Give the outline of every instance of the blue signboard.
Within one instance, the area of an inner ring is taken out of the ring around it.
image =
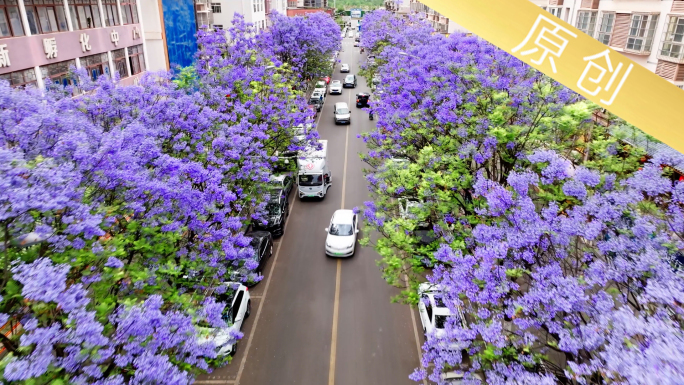
[[[351,9],[350,12],[350,16],[353,18],[361,18],[363,14],[363,11],[360,9]]]
[[[193,0],[162,0],[164,25],[169,59],[171,65],[175,64],[183,67],[192,65],[197,48],[195,12]]]

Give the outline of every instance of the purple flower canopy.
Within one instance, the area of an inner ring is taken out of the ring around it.
[[[181,82],[168,73],[145,73],[138,86],[120,87],[104,76],[93,83],[84,72],[75,71],[82,94],[72,98],[73,89],[53,89],[43,94],[36,89],[11,89],[8,83],[0,80],[0,251],[6,264],[0,303],[0,320],[23,324],[21,337],[2,342],[9,354],[2,374],[7,381],[32,381],[41,378],[79,384],[167,383],[188,385],[198,373],[212,370],[209,365],[225,363],[206,331],[213,327],[224,327],[225,295],[235,288],[224,285],[238,269],[250,263],[253,252],[241,228],[263,214],[263,189],[282,151],[300,149],[303,144],[291,144],[291,127],[312,119],[302,93],[292,89],[300,81],[298,72],[261,47],[274,47],[270,33],[254,34],[239,15],[228,32],[198,32],[201,49],[192,75]],[[330,27],[331,20],[313,16],[288,20],[289,25],[301,31]],[[340,38],[310,34],[311,56],[321,47],[330,50]],[[230,332],[232,343],[242,334]]]
[[[445,383],[444,372],[463,372],[465,383],[479,383],[478,377],[491,384],[540,383],[684,383],[684,308],[684,282],[680,262],[684,248],[683,183],[671,181],[666,165],[677,164],[670,153],[625,171],[626,154],[615,151],[617,140],[604,137],[602,128],[589,125],[592,110],[581,98],[503,51],[474,36],[433,34],[432,26],[412,16],[405,20],[383,10],[366,14],[361,45],[377,58],[363,70],[382,79],[372,106],[378,116],[377,129],[361,135],[370,150],[362,158],[372,167],[366,174],[373,199],[359,210],[382,236],[377,241],[384,277],[394,285],[411,284],[406,301],[418,303],[417,286],[426,279],[442,291],[442,301],[453,314],[464,311],[465,325],[456,317],[448,318],[441,333],[426,336],[421,365],[410,378]],[[414,233],[427,222],[435,240],[428,244]],[[420,202],[407,216],[398,205],[402,198]],[[584,144],[574,138],[588,140],[587,127],[593,129],[595,142]],[[576,154],[582,145],[590,153]]]

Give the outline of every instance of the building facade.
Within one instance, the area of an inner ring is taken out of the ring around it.
[[[260,31],[268,27],[271,23],[268,14],[273,11],[283,14],[287,14],[288,0],[211,0],[211,6],[213,17],[213,22],[212,26],[216,29],[226,29],[231,26],[235,13],[243,14],[246,22],[252,23],[256,31]]]
[[[85,68],[93,80],[103,75],[119,74],[122,84],[132,84],[149,67],[143,28],[140,18],[141,13],[140,4],[135,0],[0,0],[0,79],[8,80],[13,87],[33,85],[43,89],[48,81],[65,85],[74,83],[68,73],[70,66]]]
[[[531,0],[536,4],[591,36],[676,85],[680,88],[684,88],[684,0]]]

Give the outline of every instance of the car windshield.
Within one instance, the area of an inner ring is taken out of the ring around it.
[[[299,185],[302,186],[318,186],[322,185],[322,175],[320,174],[317,174],[313,175],[299,175]]]
[[[338,113],[336,114],[347,114],[349,113],[349,109],[347,108],[338,108],[336,112]]]
[[[269,215],[279,215],[280,213],[280,206],[278,202],[268,202],[266,206],[266,210],[267,210]]]
[[[332,85],[340,85],[341,83],[342,82],[338,80],[334,80],[333,82],[332,80]]]
[[[449,316],[441,315],[436,315],[435,318],[435,327],[439,329],[444,329],[447,322]]]
[[[347,76],[345,79],[345,81],[349,82],[353,82],[354,81],[354,77],[352,76]]]
[[[321,88],[325,87],[326,82],[324,81],[318,81],[316,84],[316,88]]]
[[[352,235],[352,225],[350,224],[332,224],[329,230],[330,235],[343,236],[348,236]]]

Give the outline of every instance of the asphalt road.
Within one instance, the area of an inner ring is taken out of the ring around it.
[[[357,89],[344,89],[342,95],[328,95],[319,117],[318,129],[321,137],[328,140],[328,156],[333,184],[322,201],[301,201],[294,190],[291,196],[290,213],[284,236],[277,240],[273,256],[266,266],[264,280],[250,291],[252,298],[252,314],[243,327],[244,336],[230,365],[198,378],[197,384],[284,385],[296,384],[317,385],[416,384],[407,377],[419,363],[419,345],[424,341],[417,331],[418,316],[408,306],[390,303],[390,298],[400,291],[385,284],[375,260],[379,257],[373,249],[357,246],[355,255],[351,258],[337,259],[326,257],[324,250],[325,232],[334,211],[341,208],[361,207],[369,198],[362,170],[365,166],[357,154],[366,149],[358,134],[371,129],[373,123],[365,112],[355,107],[355,93],[369,90],[364,79],[359,77]],[[360,58],[359,48],[353,48],[353,39],[344,38],[340,61],[351,65],[351,73],[358,73]],[[352,110],[351,125],[335,126],[333,119],[333,104],[340,101],[347,102]],[[332,79],[343,79],[346,74],[340,74],[338,65]]]

